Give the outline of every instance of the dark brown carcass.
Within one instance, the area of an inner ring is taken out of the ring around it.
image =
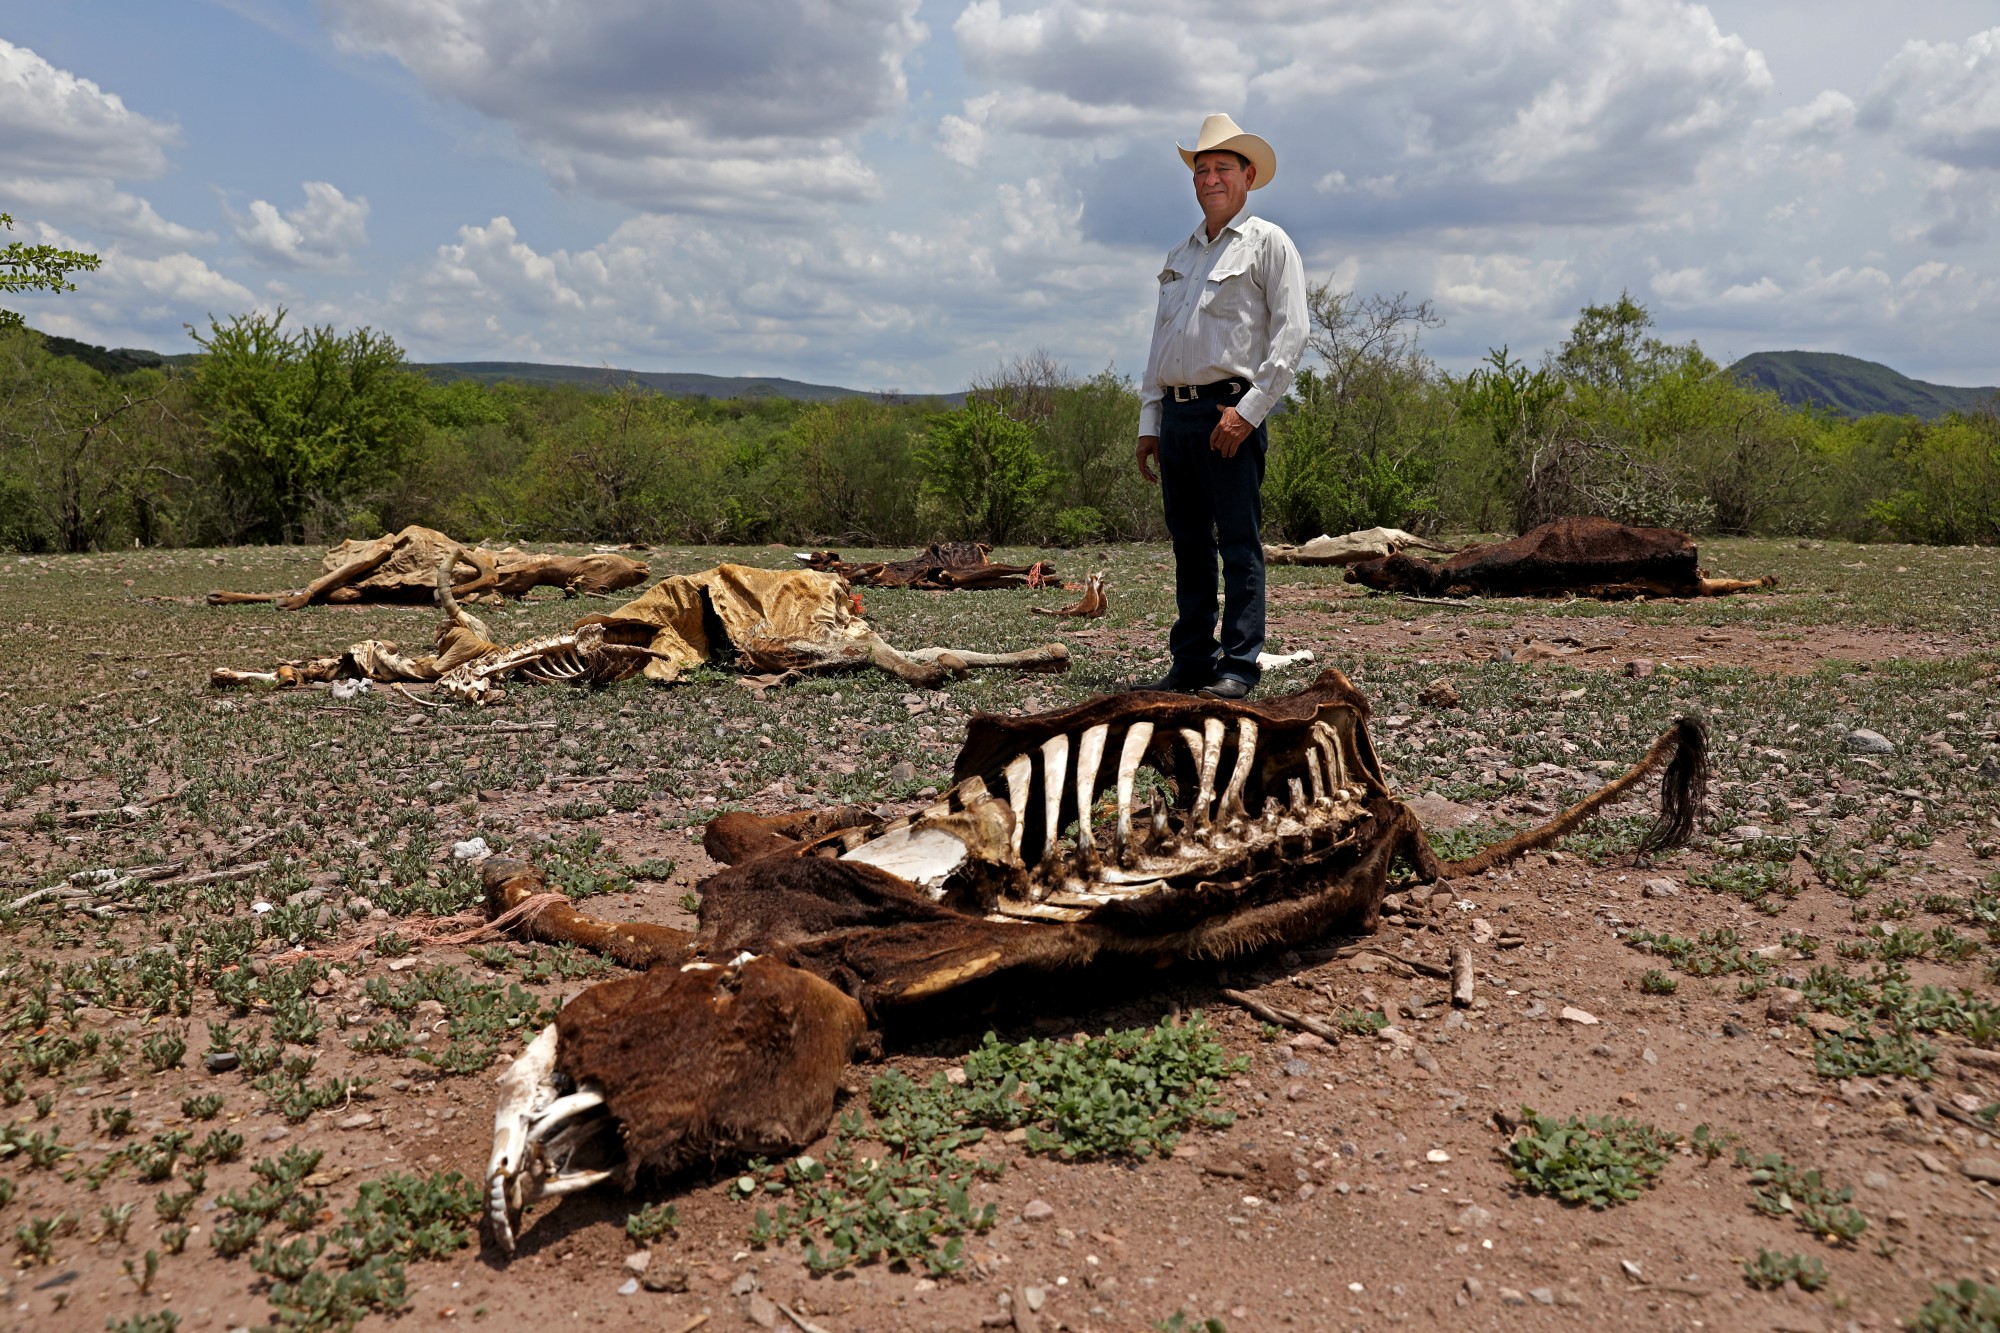
[[[1367,703],[1343,675],[1330,669],[1300,692],[1256,703],[1206,701],[1175,694],[1127,693],[1029,717],[974,716],[948,791],[919,813],[887,820],[853,807],[773,817],[725,814],[707,827],[706,848],[729,867],[703,881],[697,931],[598,920],[559,902],[517,927],[531,938],[589,946],[647,972],[585,992],[506,1074],[487,1184],[490,1223],[506,1249],[526,1203],[598,1183],[802,1147],[826,1128],[840,1070],[873,1028],[964,1012],[968,988],[1033,988],[1041,979],[1114,965],[1226,958],[1376,926],[1395,862],[1425,881],[1469,875],[1556,840],[1653,771],[1666,768],[1660,819],[1646,846],[1667,847],[1692,832],[1706,775],[1702,727],[1687,720],[1666,731],[1631,771],[1554,819],[1462,862],[1439,863],[1412,812],[1389,790],[1366,730]],[[494,859],[484,867],[490,909],[506,913],[547,890],[529,865]]]
[[[1775,586],[1777,579],[1738,580],[1705,578],[1699,566],[1697,547],[1689,535],[1672,529],[1632,527],[1597,517],[1562,518],[1507,541],[1467,547],[1446,561],[1429,561],[1401,553],[1351,566],[1345,580],[1375,590],[1427,596],[1566,596],[1616,598],[1640,596],[1685,597],[1715,596]]]
[[[1045,561],[1026,566],[998,564],[989,561],[991,546],[981,542],[959,541],[931,544],[913,557],[891,562],[847,562],[833,551],[820,551],[798,556],[806,568],[837,574],[856,586],[864,587],[973,590],[994,588],[1035,587],[1054,581],[1055,567]]]

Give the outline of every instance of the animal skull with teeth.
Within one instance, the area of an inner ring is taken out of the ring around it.
[[[772,817],[724,815],[707,826],[706,847],[727,868],[703,881],[697,931],[598,920],[558,904],[516,926],[530,938],[589,946],[645,972],[584,991],[504,1075],[487,1180],[490,1225],[508,1252],[525,1205],[607,1181],[805,1146],[827,1126],[841,1069],[880,1027],[964,1001],[966,990],[1115,965],[1220,958],[1319,939],[1338,927],[1372,932],[1398,859],[1421,881],[1470,875],[1562,838],[1594,811],[1664,766],[1661,818],[1644,850],[1669,846],[1692,832],[1706,779],[1703,729],[1690,719],[1676,725],[1626,774],[1545,824],[1460,862],[1439,863],[1413,814],[1390,791],[1366,730],[1366,700],[1334,669],[1300,692],[1252,704],[1133,692],[1029,717],[974,716],[949,790],[926,810],[888,821],[854,808]],[[495,859],[484,868],[490,908],[507,912],[547,888],[531,866]]]

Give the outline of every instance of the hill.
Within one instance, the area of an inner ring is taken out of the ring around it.
[[[1795,406],[1818,406],[1851,417],[1879,414],[1908,415],[1930,420],[1954,411],[1971,411],[2000,395],[2000,388],[1945,386],[1912,379],[1882,364],[1836,353],[1789,351],[1754,353],[1735,362],[1728,370],[1744,381],[1775,391],[1785,403]]]
[[[632,371],[623,369],[516,362],[410,363],[439,384],[469,379],[485,384],[508,382],[540,386],[574,385],[585,388],[609,390],[631,383],[662,394],[677,397],[737,398],[770,397],[815,402],[851,397],[877,397],[877,393],[774,377],[745,376],[726,377],[694,373]],[[79,360],[108,375],[117,376],[139,369],[188,366],[199,360],[201,353],[164,354],[142,349],[108,349],[55,335],[40,334],[49,353]],[[963,393],[940,395],[907,395],[911,398],[953,405],[963,405]]]
[[[575,385],[587,388],[614,389],[630,383],[668,396],[721,398],[774,397],[808,401],[824,401],[872,394],[844,387],[806,383],[778,377],[725,377],[694,373],[644,372],[610,368],[515,362],[461,362],[412,365],[441,384],[469,378],[484,383],[509,382],[542,386]]]
[[[51,354],[81,361],[103,374],[115,377],[139,370],[161,368],[169,359],[158,353],[141,349],[109,349],[60,336],[41,333],[43,347]]]

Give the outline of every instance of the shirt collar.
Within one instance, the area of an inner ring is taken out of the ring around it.
[[[1245,207],[1227,223],[1223,229],[1223,233],[1234,232],[1241,234],[1244,224],[1253,214],[1247,201]],[[1197,223],[1191,234],[1192,242],[1199,247],[1207,247],[1210,243],[1207,236],[1206,219],[1202,223]],[[1218,244],[1223,237],[1220,232],[1216,239]]]

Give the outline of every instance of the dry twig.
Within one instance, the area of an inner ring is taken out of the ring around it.
[[[1225,998],[1245,1009],[1262,1021],[1315,1035],[1332,1044],[1338,1044],[1341,1035],[1338,1028],[1321,1020],[1289,1010],[1269,1005],[1243,992],[1225,988],[1222,993]]]

